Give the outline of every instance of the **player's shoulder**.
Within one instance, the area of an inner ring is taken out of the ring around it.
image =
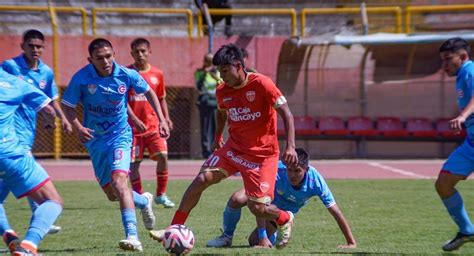
[[[249,73],[248,76],[248,83],[250,83],[255,86],[266,89],[276,87],[275,84],[272,79],[267,76],[264,75],[259,73]]]
[[[149,72],[160,75],[163,75],[163,71],[159,68],[150,64],[150,68]]]
[[[2,66],[6,72],[7,72],[13,69],[18,69],[19,66],[16,60],[14,59],[16,58],[11,58],[13,59],[8,59],[3,61],[2,64]]]

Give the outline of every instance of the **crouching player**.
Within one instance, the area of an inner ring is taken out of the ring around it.
[[[19,106],[23,104],[40,113],[45,117],[45,123],[54,128],[54,123],[55,113],[54,108],[48,105],[52,101],[43,92],[21,80],[14,76],[8,74],[0,69],[0,168],[1,172],[0,177],[3,181],[2,185],[7,186],[18,199],[26,196],[39,204],[38,208],[34,211],[28,228],[23,241],[19,243],[16,237],[8,241],[9,248],[13,255],[37,255],[37,246],[44,237],[53,223],[54,223],[62,211],[63,202],[61,198],[45,170],[37,163],[32,155],[26,153],[24,147],[20,143],[14,127],[14,115]]]
[[[356,241],[351,231],[351,229],[346,219],[336,203],[332,194],[323,177],[318,173],[316,169],[308,164],[308,155],[302,148],[297,148],[298,165],[294,167],[287,167],[280,161],[278,167],[275,188],[275,198],[273,202],[279,209],[290,211],[295,215],[302,207],[306,205],[309,199],[314,196],[318,196],[331,214],[334,217],[346,239],[346,244],[337,246],[340,248],[356,248]],[[216,238],[207,242],[207,247],[226,247],[231,246],[234,232],[241,215],[241,208],[247,205],[247,197],[243,188],[233,194],[229,200],[223,215],[223,234]],[[276,231],[276,224],[272,221],[266,221],[265,225],[254,230],[249,237],[249,244],[252,246],[259,246],[270,247],[275,243]],[[256,221],[261,223],[261,220]]]

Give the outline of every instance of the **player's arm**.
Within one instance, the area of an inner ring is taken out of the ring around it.
[[[226,110],[217,108],[216,119],[216,126],[214,142],[213,147],[212,145],[213,150],[215,150],[222,147],[224,143],[223,136],[224,131],[227,119],[227,114]]]
[[[169,128],[167,123],[162,113],[158,98],[153,90],[148,89],[144,94],[149,102],[156,113],[158,117],[159,121],[159,130],[161,137],[166,138],[170,137],[169,136]]]
[[[39,115],[42,120],[44,127],[49,128],[55,128],[55,121],[56,113],[55,109],[51,106],[49,105],[45,105],[38,113]]]
[[[286,141],[286,148],[284,153],[282,159],[286,165],[296,165],[298,161],[297,156],[295,149],[295,133],[293,116],[291,112],[287,103],[286,102],[275,109],[282,118],[285,127]]]
[[[352,233],[350,226],[345,217],[340,209],[337,204],[335,204],[328,208],[327,208],[331,215],[333,216],[342,232],[343,233],[347,243],[343,245],[340,245],[337,247],[342,248],[356,248],[357,246],[356,241]]]
[[[61,120],[63,131],[67,133],[67,134],[71,134],[72,132],[72,126],[71,124],[66,117],[61,108],[59,104],[56,100],[53,100],[51,103],[52,106],[56,112],[58,116]]]
[[[147,130],[147,126],[136,116],[132,108],[128,103],[127,105],[127,112],[128,116],[132,122],[135,128],[141,133],[145,132]]]
[[[459,131],[463,130],[462,129],[462,123],[464,123],[467,118],[473,113],[474,113],[474,95],[470,100],[468,104],[461,112],[457,117],[449,121],[451,126],[451,129]]]
[[[159,98],[159,102],[161,106],[161,109],[163,113],[165,119],[168,124],[169,129],[172,130],[173,128],[173,124],[169,116],[169,114],[167,102],[165,97],[161,98]]]
[[[256,217],[257,230],[258,238],[258,243],[256,246],[256,247],[263,248],[272,248],[272,244],[268,237],[266,224],[267,220],[263,218]]]
[[[77,131],[79,138],[79,140],[83,143],[84,143],[94,138],[93,133],[94,131],[88,128],[83,126],[77,117],[75,108],[67,105],[63,103],[63,106],[64,114],[68,121],[72,124],[73,128]]]

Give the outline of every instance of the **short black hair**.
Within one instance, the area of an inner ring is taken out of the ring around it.
[[[97,49],[105,47],[111,47],[109,48],[113,49],[111,42],[103,38],[96,38],[89,44],[88,49],[89,54],[91,57],[93,52],[96,48]]]
[[[298,165],[306,170],[308,169],[309,165],[309,158],[308,154],[304,149],[300,148],[296,148],[295,150],[297,154],[298,160]]]
[[[146,48],[150,48],[150,43],[147,39],[139,37],[139,38],[134,39],[131,43],[130,45],[131,49],[132,49],[142,44],[144,44],[148,47]]]
[[[440,46],[439,50],[440,54],[442,52],[449,52],[454,53],[460,50],[465,50],[467,53],[469,57],[471,53],[471,49],[470,46],[468,42],[462,38],[458,37],[454,37],[447,40]]]
[[[249,54],[247,50],[245,48],[241,48],[241,50],[243,58],[248,58]]]
[[[223,45],[216,53],[213,58],[212,62],[214,66],[227,65],[234,65],[237,63],[241,63],[241,64],[245,69],[245,66],[243,62],[243,54],[240,48],[233,44],[226,44],[228,45]]]
[[[44,34],[39,31],[34,29],[30,29],[30,30],[25,31],[23,35],[23,42],[25,42],[31,39],[39,39],[43,41],[44,41]]]

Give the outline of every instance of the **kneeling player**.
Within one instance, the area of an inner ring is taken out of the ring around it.
[[[296,167],[287,167],[280,160],[279,164],[275,187],[275,198],[273,202],[279,209],[291,211],[295,216],[299,210],[305,205],[311,197],[318,196],[331,214],[334,217],[346,239],[346,244],[337,246],[340,248],[356,248],[356,242],[353,236],[349,225],[343,214],[337,205],[332,194],[323,177],[318,173],[314,167],[308,165],[308,155],[302,148],[297,148],[298,164]],[[223,234],[216,238],[207,242],[207,247],[226,247],[231,246],[234,232],[241,215],[241,208],[246,205],[248,199],[243,188],[233,194],[229,200],[223,215]],[[274,222],[270,221],[266,221],[265,225],[261,225],[262,221],[258,220],[260,227],[255,229],[249,237],[249,245],[256,246],[271,247],[276,235],[276,226]],[[267,234],[271,235],[267,238]]]

